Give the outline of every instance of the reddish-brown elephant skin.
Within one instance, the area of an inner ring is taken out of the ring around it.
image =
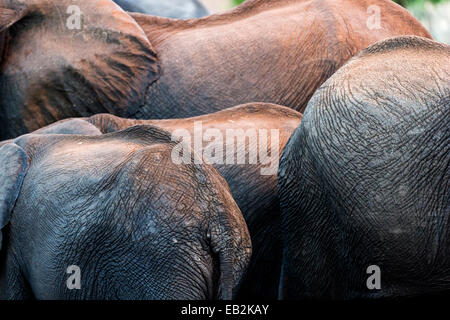
[[[146,105],[133,117],[138,118],[175,118],[196,116],[250,102],[264,102],[287,106],[302,113],[316,89],[350,58],[366,47],[382,39],[403,35],[416,35],[431,38],[429,32],[405,9],[389,0],[248,0],[243,5],[223,14],[185,21],[153,17],[141,14],[130,14],[140,24],[158,55],[158,61],[161,72],[160,79],[153,84],[147,94]],[[375,21],[377,9],[380,15],[379,30]]]
[[[81,29],[67,29],[68,7],[74,3],[68,0],[0,0],[0,30],[7,29],[8,41],[0,69],[0,139],[15,137],[68,117],[88,116],[98,113],[108,113],[128,118],[151,119],[183,118],[206,114],[249,102],[265,102],[288,106],[302,113],[315,90],[352,56],[376,41],[400,35],[415,35],[432,38],[425,28],[405,9],[389,0],[249,0],[242,5],[228,12],[199,19],[176,20],[133,13],[129,15],[109,0],[81,0],[76,2],[82,13]],[[377,10],[380,18],[379,29],[375,23]]]
[[[158,76],[156,55],[143,31],[130,16],[110,0],[81,0],[76,2],[69,0],[0,0],[0,38],[3,49],[0,70],[0,140],[27,133],[59,120],[74,116],[89,115],[103,112],[126,115],[137,110],[145,101],[145,92],[148,87]],[[77,23],[76,7],[81,11],[79,30]]]

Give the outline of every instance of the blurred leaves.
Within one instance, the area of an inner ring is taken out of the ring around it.
[[[438,3],[446,1],[447,0],[395,0],[393,1],[403,6],[404,7],[408,7],[414,5],[418,5],[425,6],[423,5],[427,2],[435,3],[433,4]]]

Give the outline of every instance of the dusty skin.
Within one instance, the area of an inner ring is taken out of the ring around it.
[[[232,108],[208,115],[184,119],[162,120],[141,120],[125,119],[106,114],[100,114],[88,118],[66,119],[36,131],[34,134],[75,134],[96,135],[112,133],[138,125],[150,125],[159,127],[172,133],[182,129],[193,135],[194,124],[200,122],[205,133],[209,130],[217,130],[225,136],[227,130],[231,129],[258,130],[266,130],[268,134],[273,130],[277,131],[276,152],[272,150],[272,136],[267,135],[268,144],[264,146],[272,153],[270,160],[271,164],[248,164],[249,155],[260,153],[259,147],[255,140],[247,138],[241,146],[236,145],[233,154],[243,151],[246,160],[244,164],[228,163],[214,165],[228,183],[234,198],[242,212],[247,223],[252,240],[253,252],[248,274],[245,278],[239,292],[238,297],[273,299],[277,297],[280,270],[281,266],[281,250],[279,220],[279,204],[277,186],[277,174],[261,175],[261,168],[271,165],[278,167],[279,156],[289,138],[301,121],[302,115],[291,109],[271,104],[257,103],[252,103]],[[203,141],[202,147],[213,146],[227,150],[226,140]],[[191,146],[194,151],[194,142],[192,138]],[[178,138],[172,135],[172,140]]]
[[[62,119],[108,113],[127,118],[154,119],[185,118],[209,113],[251,102],[262,102],[279,104],[302,112],[315,90],[349,59],[362,49],[380,40],[401,35],[431,36],[407,10],[388,0],[250,0],[229,12],[197,19],[177,20],[125,12],[110,0],[78,0],[77,5],[83,13],[81,30],[67,28],[67,17],[58,13],[65,12],[72,0],[0,0],[0,14],[3,18],[0,27],[1,52],[0,85],[1,110],[0,117],[0,139],[12,138],[33,131]],[[367,25],[371,15],[367,10],[369,6],[377,6],[382,14],[379,26]]]

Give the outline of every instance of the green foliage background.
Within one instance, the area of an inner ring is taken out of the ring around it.
[[[398,3],[403,6],[406,7],[413,5],[423,6],[426,2],[436,3],[448,1],[450,0],[394,0],[394,2]],[[238,5],[245,1],[246,0],[233,0],[233,4]]]

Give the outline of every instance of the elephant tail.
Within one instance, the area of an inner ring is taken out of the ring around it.
[[[10,143],[0,147],[0,251],[2,247],[2,235],[1,230],[9,223],[15,203],[19,195],[23,180],[28,168],[28,158],[23,149],[15,144]]]
[[[222,210],[216,207],[216,211],[221,212],[217,217],[219,219],[210,225],[210,240],[213,253],[218,257],[220,268],[220,276],[216,292],[216,298],[222,300],[230,300],[234,298],[239,288],[250,261],[252,249],[252,245],[246,223],[240,210],[232,197],[226,182],[221,176],[219,176],[222,180],[222,186],[227,186],[221,191],[229,190],[226,192],[222,192],[218,197],[222,199],[226,209]]]
[[[232,300],[233,296],[233,289],[234,285],[233,284],[234,280],[233,271],[233,255],[231,250],[224,249],[220,251],[219,250],[220,277],[216,297],[220,300]]]

